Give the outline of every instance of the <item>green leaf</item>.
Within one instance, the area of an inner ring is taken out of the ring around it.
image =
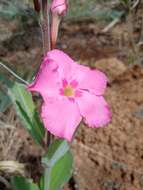
[[[26,87],[22,84],[15,82],[13,85],[12,84],[8,90],[8,92],[14,104],[15,104],[17,113],[22,120],[24,125],[28,130],[33,138],[38,144],[42,145],[43,138],[44,136],[44,128],[41,122],[35,107],[34,102],[33,102],[31,93],[29,93],[26,89]]]
[[[58,190],[62,188],[65,183],[69,180],[72,174],[73,164],[73,158],[71,153],[69,150],[69,146],[67,142],[63,140],[57,140],[52,144],[51,144],[49,148],[47,153],[42,160],[42,161],[45,165],[44,182],[44,189],[42,190]],[[43,181],[41,178],[41,182]],[[43,184],[42,182],[41,184]]]
[[[40,180],[39,185],[40,190],[44,190],[44,176],[42,176]]]
[[[47,153],[42,160],[42,162],[48,166],[49,168],[49,166],[53,166],[65,153],[69,150],[69,146],[67,142],[68,141],[62,140],[55,140],[50,146],[48,149],[48,152]]]
[[[7,87],[12,85],[13,83],[4,76],[4,74],[0,73],[0,82],[1,84],[5,84]]]
[[[7,94],[6,90],[3,88],[5,83],[6,86],[10,85],[10,81],[6,79],[4,75],[0,73],[0,112],[5,112],[10,105],[11,104],[11,100]]]
[[[73,162],[73,158],[71,153],[69,151],[58,161],[57,162],[53,167],[51,170],[50,181],[50,186],[49,190],[58,190],[63,187],[63,186],[67,181],[68,183],[68,181],[72,175]]]
[[[16,176],[12,177],[11,184],[12,182],[12,190],[39,190],[39,186],[38,188],[37,184],[33,183],[32,180],[24,178],[25,177],[19,176]]]
[[[11,101],[8,95],[7,97],[7,94],[5,92],[1,91],[0,91],[0,112],[5,112],[10,105],[11,103]]]

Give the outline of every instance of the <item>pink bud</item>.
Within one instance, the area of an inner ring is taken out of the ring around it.
[[[65,14],[67,10],[68,5],[67,4],[67,0],[53,0],[51,5],[51,9],[52,13],[57,13],[59,15],[65,15]]]
[[[68,5],[67,4],[67,0],[53,0],[51,6],[52,17],[51,28],[51,47],[54,48],[55,48],[56,43],[58,35],[58,33],[60,22],[62,18],[62,16],[64,16],[67,10]]]

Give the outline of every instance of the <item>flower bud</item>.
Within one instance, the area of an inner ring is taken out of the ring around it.
[[[51,11],[53,14],[64,15],[65,15],[65,14],[67,10],[67,0],[53,0],[52,3],[51,7]]]
[[[58,34],[59,27],[62,16],[64,16],[67,10],[68,5],[67,4],[67,0],[53,0],[51,6],[52,17],[51,30],[51,45],[52,49],[55,48],[56,43]]]

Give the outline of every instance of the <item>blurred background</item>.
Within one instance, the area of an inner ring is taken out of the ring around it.
[[[70,181],[65,187],[65,190],[143,190],[143,91],[143,0],[135,0],[131,1],[125,0],[69,0],[69,11],[61,25],[57,47],[63,50],[75,59],[78,63],[91,66],[93,68],[97,68],[105,72],[109,78],[109,84],[105,96],[111,107],[113,116],[111,124],[107,128],[93,129],[89,128],[81,124],[76,136],[76,141],[73,143],[72,148],[75,160],[75,168],[73,176]],[[41,34],[36,15],[33,8],[32,1],[24,0],[0,0],[0,62],[4,63],[25,79],[30,79],[37,70],[41,61],[43,55]],[[0,161],[13,160],[26,164],[26,171],[25,175],[32,177],[36,182],[41,171],[40,164],[40,157],[43,151],[37,147],[23,127],[12,105],[7,92],[6,83],[11,79],[16,80],[0,66]],[[0,190],[6,190],[10,189],[9,184],[10,175],[14,175],[8,171],[3,171],[0,167]]]

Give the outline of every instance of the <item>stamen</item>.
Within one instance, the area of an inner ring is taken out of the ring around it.
[[[67,85],[64,89],[64,95],[70,97],[68,96],[73,96],[74,94],[74,89],[69,85]]]

